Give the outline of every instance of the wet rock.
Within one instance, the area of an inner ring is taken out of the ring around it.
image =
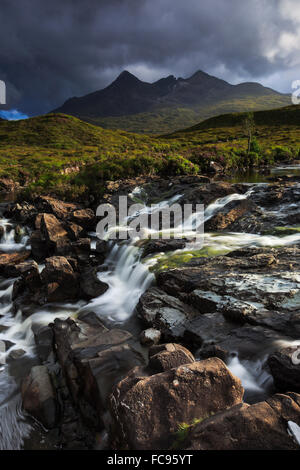
[[[10,359],[15,360],[16,360],[22,357],[23,355],[24,357],[25,351],[22,349],[14,349],[10,352],[9,357]]]
[[[171,239],[169,240],[153,240],[146,243],[143,249],[143,253],[142,256],[143,258],[151,254],[156,253],[173,251],[184,248],[186,244],[186,239],[180,240],[182,239]]]
[[[91,267],[87,267],[81,272],[79,281],[82,294],[84,298],[91,299],[95,297],[98,297],[106,292],[109,287],[106,283],[102,282],[97,276],[97,272],[96,268]]]
[[[64,250],[64,253],[66,248],[70,242],[68,238],[68,234],[59,220],[52,214],[43,213],[41,217],[40,227],[42,238],[46,241],[48,248],[49,252],[53,254],[59,251],[61,255]]]
[[[109,244],[107,241],[103,240],[97,240],[96,244],[95,251],[100,255],[106,256],[108,254],[109,250]]]
[[[132,450],[157,449],[168,449],[173,443],[175,433],[178,429],[179,424],[185,422],[190,423],[197,417],[204,418],[241,402],[243,395],[243,389],[239,380],[233,376],[220,359],[215,358],[200,362],[195,362],[148,377],[139,376],[134,370],[115,387],[110,399],[111,409],[115,425],[114,429],[118,436],[120,445]]]
[[[145,330],[140,334],[140,340],[141,344],[148,346],[154,345],[159,343],[161,338],[161,332],[158,330],[153,328],[149,328]]]
[[[88,230],[96,229],[95,228],[95,215],[92,209],[82,209],[80,210],[75,210],[72,214],[72,220],[77,224],[83,227]]]
[[[41,275],[42,282],[47,286],[47,297],[49,302],[55,301],[74,300],[78,298],[79,292],[78,274],[74,272],[72,267],[65,257],[59,256],[53,256],[45,260],[45,267],[42,272]]]
[[[157,346],[152,346],[149,351],[149,362],[148,366],[152,371],[154,373],[158,373],[166,371],[180,366],[185,364],[189,364],[195,361],[195,359],[191,352],[187,349],[179,344],[171,343]]]
[[[257,207],[251,200],[245,199],[246,200],[234,201],[228,204],[215,215],[205,223],[205,231],[219,231],[227,229],[230,230],[232,224],[245,215],[251,213],[249,212],[257,211]]]
[[[293,391],[300,392],[300,346],[290,347],[284,348],[271,354],[268,359],[268,363],[271,373],[273,377],[276,388],[280,391]]]
[[[215,182],[202,185],[198,185],[194,188],[189,189],[185,188],[184,196],[179,200],[180,204],[193,204],[194,209],[197,204],[203,204],[206,206],[214,201],[219,198],[222,198],[229,195],[234,193],[238,193],[243,194],[248,191],[249,187],[243,185],[235,184],[235,185],[225,182]]]
[[[56,319],[53,325],[55,348],[59,362],[64,372],[69,390],[71,394],[73,401],[79,409],[84,420],[93,429],[102,429],[104,425],[104,414],[107,410],[107,398],[113,385],[126,375],[131,368],[145,364],[141,355],[129,344],[131,340],[131,334],[124,330],[115,329],[109,330],[91,313],[87,313],[81,316],[83,320],[72,321],[71,319],[64,321]]]
[[[25,410],[39,421],[47,428],[51,429],[56,426],[58,415],[58,405],[55,394],[48,371],[47,366],[34,366],[31,371],[28,377],[23,381],[21,389],[23,406]]]
[[[52,328],[49,326],[44,326],[40,327],[33,327],[35,342],[38,356],[42,363],[53,360],[53,351],[54,337]]]
[[[15,266],[21,263],[26,260],[30,256],[30,252],[28,251],[19,251],[21,252],[13,253],[4,253],[0,254],[0,274],[2,275],[9,276],[7,277],[15,276],[17,273]]]
[[[218,413],[191,427],[183,447],[184,449],[193,450],[295,450],[299,449],[299,445],[293,438],[289,430],[289,424],[290,420],[300,426],[300,395],[289,393],[285,395],[276,395],[262,402],[251,405],[244,404],[239,404],[225,411]]]

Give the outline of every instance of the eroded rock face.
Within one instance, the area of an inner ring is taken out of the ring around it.
[[[133,450],[152,449],[168,449],[174,441],[174,435],[180,423],[193,421],[196,417],[205,418],[218,411],[226,409],[241,402],[243,395],[243,389],[239,380],[232,375],[225,365],[220,359],[215,358],[199,362],[194,362],[153,375],[149,377],[139,376],[139,371],[134,371],[116,386],[110,398],[111,409],[115,424],[115,430],[118,434],[120,445]]]
[[[300,346],[290,347],[284,348],[279,351],[274,352],[268,359],[268,364],[270,368],[271,373],[273,377],[276,388],[280,391],[293,391],[300,392]]]
[[[58,400],[57,402],[55,391],[51,382],[47,367],[42,365],[43,366],[34,366],[31,371],[28,377],[23,381],[21,389],[22,394],[23,406],[25,410],[39,421],[47,428],[53,428],[57,423],[59,409]]]
[[[191,427],[183,448],[190,450],[295,450],[299,449],[299,444],[293,438],[289,429],[289,420],[300,426],[300,395],[293,393],[289,393],[285,395],[276,395],[263,402],[251,405],[243,404],[239,404],[223,412],[218,413]]]
[[[220,231],[225,229],[230,230],[233,223],[237,220],[249,213],[256,212],[256,216],[260,216],[262,212],[251,200],[246,199],[239,201],[233,201],[227,205],[215,215],[205,223],[205,231]]]
[[[113,385],[126,375],[131,368],[145,364],[142,355],[130,345],[131,339],[131,334],[124,330],[115,329],[109,330],[103,325],[95,315],[88,314],[83,316],[83,320],[73,321],[71,319],[64,321],[56,319],[53,326],[55,348],[59,363],[64,373],[73,401],[80,410],[84,420],[94,429],[103,429],[103,415],[107,409],[107,397]]]
[[[23,262],[27,259],[28,259],[30,255],[30,251],[21,251],[23,252],[11,253],[4,253],[0,254],[0,273],[1,275],[5,275],[9,277],[14,277],[17,273],[16,265],[17,265]]]

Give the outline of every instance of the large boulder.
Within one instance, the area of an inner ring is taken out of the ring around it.
[[[220,410],[224,410],[241,402],[244,393],[240,380],[233,376],[222,361],[218,357],[200,362],[194,362],[150,376],[146,376],[139,370],[134,370],[114,388],[110,399],[111,409],[115,425],[114,429],[119,439],[119,445],[134,450],[168,449],[173,443],[175,434],[181,423],[191,423],[195,418],[204,419]]]
[[[46,366],[34,366],[31,370],[30,374],[24,380],[21,388],[23,407],[25,410],[39,421],[47,428],[54,428],[57,422],[59,408],[54,389]]]
[[[44,285],[46,285],[47,291],[47,297],[48,301],[57,301],[74,300],[78,298],[79,292],[79,287],[78,274],[74,272],[73,268],[66,258],[61,256],[53,256],[45,260],[45,267],[41,274],[41,278]]]
[[[144,365],[144,360],[140,353],[132,345],[132,336],[129,332],[115,328],[110,330],[103,325],[96,315],[90,312],[82,312],[76,322],[70,319],[65,321],[56,319],[52,327],[54,335],[54,342],[57,358],[66,378],[67,385],[75,405],[79,410],[84,420],[92,429],[98,430],[104,427],[103,417],[107,410],[107,400],[113,386],[125,376],[133,367]]]
[[[300,345],[297,346],[287,347],[275,352],[269,356],[268,360],[268,364],[275,383],[276,388],[281,391],[295,391],[300,392]]]
[[[178,447],[190,450],[293,450],[299,449],[300,441],[297,442],[292,433],[293,426],[300,426],[300,395],[289,393],[285,395],[276,395],[262,402],[251,405],[245,404],[239,404],[225,411],[213,415],[202,421],[198,424],[192,425],[183,442],[177,442]]]

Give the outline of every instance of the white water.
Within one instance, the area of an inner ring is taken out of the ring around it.
[[[20,407],[20,401],[19,388],[10,372],[9,364],[11,360],[9,356],[14,349],[23,349],[24,357],[32,361],[35,357],[34,339],[32,331],[32,324],[47,325],[57,317],[64,318],[74,315],[83,309],[87,309],[95,312],[101,317],[120,323],[124,322],[130,318],[140,297],[153,281],[153,276],[148,270],[147,264],[140,262],[140,249],[135,246],[135,239],[127,242],[113,245],[106,261],[107,271],[99,272],[99,278],[108,284],[109,288],[105,294],[93,300],[87,304],[83,302],[73,305],[59,305],[45,306],[26,319],[22,318],[21,314],[13,315],[12,310],[11,294],[14,280],[7,280],[0,282],[0,345],[4,346],[2,341],[9,341],[14,344],[6,351],[0,346],[0,449],[17,449],[22,447],[23,440],[29,433],[31,428],[25,420]],[[242,233],[230,233],[219,235],[210,233],[206,233],[202,242],[189,242],[184,251],[197,250],[203,246],[211,247],[217,250],[232,250],[247,246],[286,246],[300,242],[300,233],[281,237]],[[270,376],[263,371],[263,360],[257,362],[241,361],[236,357],[230,361],[229,366],[233,373],[240,378],[247,392],[261,394],[269,384]],[[15,234],[8,220],[2,219],[4,233],[0,245],[0,251],[8,252],[24,249],[28,240],[28,236],[23,236],[20,243],[15,243]],[[204,216],[204,220],[208,220],[221,209],[232,201],[245,199],[253,192],[252,187],[245,195],[233,194],[219,199],[207,207]],[[178,195],[167,201],[163,201],[153,207],[144,206],[143,212],[149,214],[177,201],[182,195]],[[145,194],[137,189],[133,195],[145,199]],[[184,226],[176,227],[177,233],[186,230],[189,223]],[[193,217],[190,221],[190,227],[194,229],[197,218]],[[138,216],[140,212],[130,217]],[[1,332],[2,327],[6,328]]]

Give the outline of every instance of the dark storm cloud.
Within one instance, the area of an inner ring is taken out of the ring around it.
[[[48,4],[43,0],[0,0],[0,79],[6,80],[8,91],[8,105],[29,113],[42,113],[55,107],[71,96],[79,96],[105,86],[125,68],[146,80],[154,80],[170,73],[179,76],[188,76],[199,68],[233,82],[253,79],[260,80],[267,85],[289,91],[291,79],[300,78],[299,54],[300,34],[300,9],[298,0],[188,0],[51,0]]]

